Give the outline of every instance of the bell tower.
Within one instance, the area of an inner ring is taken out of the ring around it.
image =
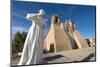
[[[51,23],[55,24],[56,23],[60,23],[60,17],[56,15],[52,15],[51,19]]]

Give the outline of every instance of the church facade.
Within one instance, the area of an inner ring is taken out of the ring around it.
[[[46,50],[48,52],[57,52],[65,50],[70,50],[84,48],[89,47],[88,43],[86,41],[80,34],[77,30],[75,25],[74,22],[69,19],[70,20],[66,21],[66,23],[62,23],[60,20],[60,17],[56,15],[52,15],[51,20],[51,25],[47,35],[44,41],[44,50]]]

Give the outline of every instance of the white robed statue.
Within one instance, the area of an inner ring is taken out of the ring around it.
[[[42,31],[45,20],[44,17],[45,13],[43,9],[40,9],[39,13],[34,14],[36,13],[27,14],[26,18],[31,21],[32,21],[32,24],[28,32],[24,45],[21,57],[19,62],[18,65],[23,65],[36,64],[40,64],[42,60],[43,50],[43,35]]]

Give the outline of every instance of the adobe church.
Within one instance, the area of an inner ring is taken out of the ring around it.
[[[44,50],[48,51],[49,52],[57,52],[65,50],[79,49],[82,48],[89,47],[89,46],[84,38],[82,38],[80,34],[77,30],[75,25],[74,22],[72,22],[69,18],[69,20],[65,22],[67,23],[63,23],[60,21],[60,17],[56,15],[52,15],[51,20],[51,25],[46,37],[44,41]]]

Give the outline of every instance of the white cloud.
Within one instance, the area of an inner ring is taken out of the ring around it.
[[[14,12],[12,12],[12,15],[15,16],[22,18],[24,18],[26,17],[21,14]]]

